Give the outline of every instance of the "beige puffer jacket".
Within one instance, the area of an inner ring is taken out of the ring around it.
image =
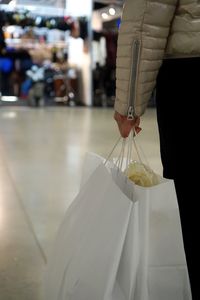
[[[156,83],[157,74],[164,58],[169,57],[175,58],[200,56],[200,0],[126,0],[125,3],[122,16],[122,21],[119,32],[117,57],[116,84],[116,91],[115,110],[123,115],[127,115],[130,119],[136,116],[141,116],[145,110]]]

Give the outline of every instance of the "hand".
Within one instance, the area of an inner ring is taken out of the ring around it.
[[[128,120],[127,117],[120,114],[116,111],[115,110],[114,118],[116,121],[117,122],[120,133],[123,138],[127,138],[129,135],[132,129],[134,128],[135,132],[138,133],[142,130],[141,129],[139,126],[140,122],[140,117],[135,117],[134,120]]]

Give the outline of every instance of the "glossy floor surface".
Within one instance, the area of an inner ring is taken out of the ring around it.
[[[53,242],[55,234],[67,208],[78,192],[80,182],[82,163],[86,152],[91,151],[106,157],[109,153],[119,136],[116,124],[113,119],[113,109],[99,109],[59,107],[32,109],[24,107],[0,107],[0,114],[0,300],[43,300],[42,285],[43,275],[49,251]],[[156,114],[154,109],[148,109],[141,122],[142,132],[138,137],[138,141],[142,147],[151,166],[158,173],[162,173],[159,150],[158,131],[156,121]]]

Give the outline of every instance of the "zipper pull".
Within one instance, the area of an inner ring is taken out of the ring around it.
[[[129,106],[127,118],[129,120],[133,120],[134,118],[134,110],[133,106]]]

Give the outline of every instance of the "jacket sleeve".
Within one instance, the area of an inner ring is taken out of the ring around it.
[[[130,118],[136,116],[140,116],[144,113],[156,83],[156,78],[164,56],[171,24],[174,16],[177,4],[179,0],[126,0],[124,6],[122,16],[122,20],[119,31],[117,53],[116,76],[116,91],[115,110],[121,114],[126,115]]]

